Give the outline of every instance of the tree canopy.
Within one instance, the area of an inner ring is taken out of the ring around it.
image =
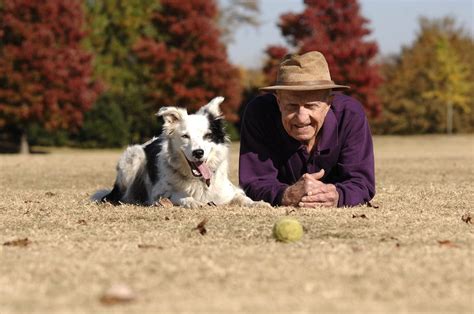
[[[152,24],[159,37],[146,36],[136,43],[134,50],[140,61],[148,66],[152,78],[147,84],[150,99],[154,104],[156,109],[165,105],[178,105],[185,106],[191,111],[195,111],[214,97],[220,95],[226,98],[222,108],[226,118],[231,121],[235,121],[239,118],[236,113],[240,104],[241,90],[239,71],[228,62],[226,49],[220,40],[220,33],[217,23],[217,7],[214,1],[206,0],[190,0],[185,2],[170,0],[160,0],[160,10],[155,10],[152,16]]]
[[[449,18],[431,20],[421,17],[419,32],[415,41],[411,46],[405,47],[400,55],[385,65],[384,70],[386,82],[381,89],[380,94],[385,105],[382,118],[376,127],[385,133],[398,133],[402,134],[419,133],[440,133],[452,130],[456,132],[471,131],[473,127],[472,121],[473,93],[473,79],[474,69],[472,57],[467,55],[467,50],[472,53],[474,46],[473,39],[463,29],[456,26],[454,20]]]
[[[82,125],[84,114],[93,104],[100,92],[100,84],[93,80],[92,55],[84,50],[80,43],[85,36],[84,27],[84,17],[81,0],[54,0],[43,2],[23,0],[4,1],[0,9],[0,127],[14,126],[20,132],[25,134],[32,123],[38,124],[49,130],[60,129],[76,129]]]
[[[303,53],[314,50],[320,51],[325,56],[329,66],[332,79],[337,83],[351,86],[351,90],[347,92],[359,99],[370,116],[376,116],[380,113],[381,105],[376,92],[382,81],[378,66],[373,61],[378,52],[378,47],[376,43],[367,39],[371,32],[368,26],[369,21],[361,15],[358,0],[305,0],[305,10],[300,13],[284,13],[280,18],[279,26],[283,35],[288,43],[295,48],[297,53]],[[269,55],[269,65],[275,64],[275,57],[283,54],[284,47],[272,46],[266,51]],[[267,64],[267,73],[272,76],[267,79],[271,82],[275,80],[274,73],[268,70]]]

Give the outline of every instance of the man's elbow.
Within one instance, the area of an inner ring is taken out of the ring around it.
[[[338,207],[351,207],[366,204],[372,200],[375,195],[376,191],[375,190],[375,186],[370,185],[368,186],[346,187],[336,186],[339,196]]]

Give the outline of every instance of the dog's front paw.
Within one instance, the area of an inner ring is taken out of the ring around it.
[[[262,201],[252,201],[252,204],[248,205],[250,207],[258,207],[269,208],[267,209],[273,208],[270,204],[266,202],[261,200]]]
[[[191,197],[187,197],[180,200],[179,201],[179,205],[186,208],[195,209],[202,207],[206,204],[203,203],[198,201]]]
[[[237,194],[230,203],[230,204],[243,206],[252,207],[266,207],[271,208],[271,206],[269,203],[262,201],[254,201],[245,195],[239,194]]]

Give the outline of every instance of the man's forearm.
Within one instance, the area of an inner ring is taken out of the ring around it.
[[[371,185],[369,186],[363,184],[359,182],[345,181],[347,182],[337,183],[335,184],[339,197],[337,207],[350,206],[354,206],[366,203],[372,199],[375,194],[375,187]]]
[[[274,182],[270,182],[265,184],[261,182],[257,183],[253,183],[247,184],[242,185],[242,187],[247,196],[255,201],[259,201],[261,200],[271,204],[273,206],[282,205],[282,199],[284,192],[288,186],[288,185],[280,183],[280,184]]]

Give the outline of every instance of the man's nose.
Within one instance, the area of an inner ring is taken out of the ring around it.
[[[303,106],[300,106],[297,111],[296,113],[296,117],[299,121],[304,122],[306,122],[307,121],[308,113],[307,109]]]

